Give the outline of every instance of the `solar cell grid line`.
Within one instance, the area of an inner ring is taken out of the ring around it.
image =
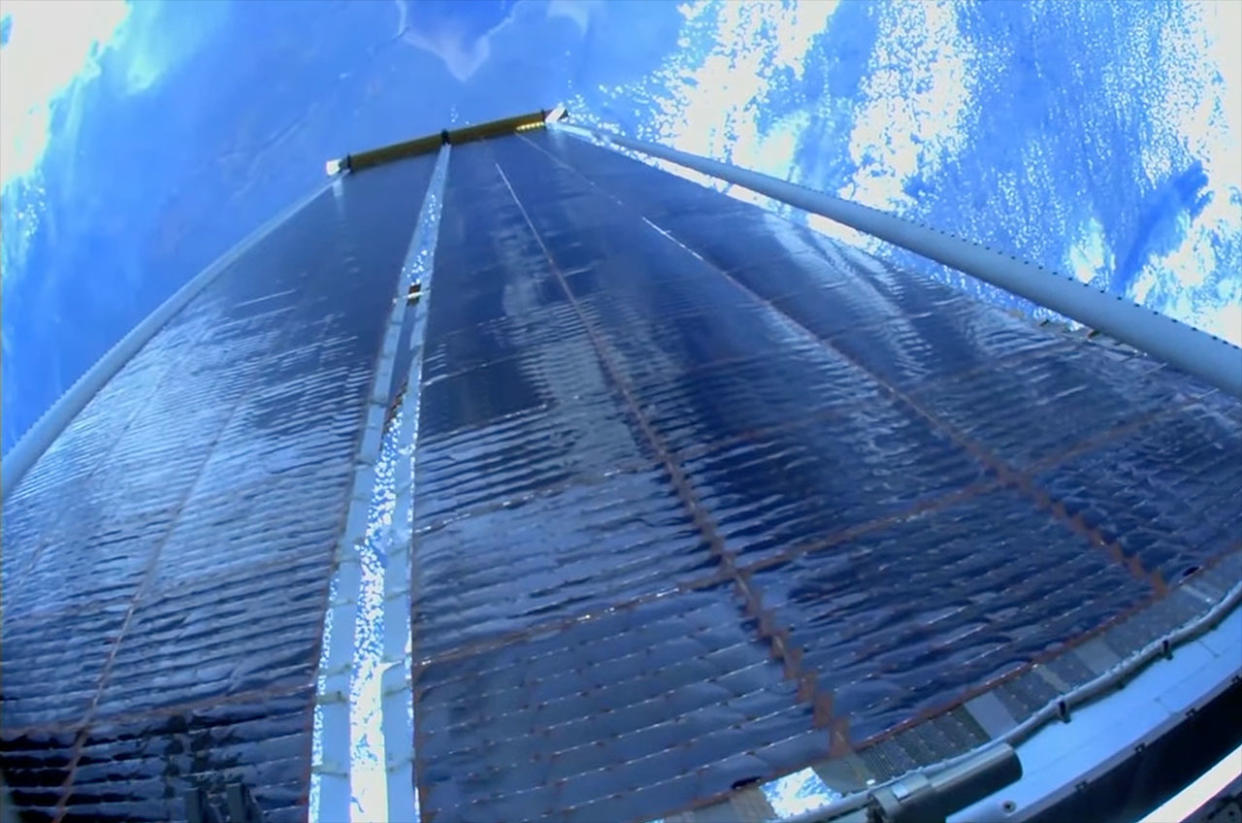
[[[568,290],[568,287],[566,287],[566,290]],[[534,228],[534,226],[531,227]]]
[[[745,565],[744,571],[756,571],[776,565],[801,555],[831,548],[879,528],[906,520],[923,512],[936,510],[996,488],[1001,480],[991,480],[916,504],[905,511],[796,544],[783,551]],[[1032,471],[1047,471],[1075,457],[1082,456],[1102,447],[1146,429],[1158,427],[1173,419],[1180,413],[1197,404],[1197,400],[1186,399],[1167,408],[1156,410],[1119,424],[1115,427],[1089,439],[1044,456],[1031,467]]]
[[[743,567],[748,572],[758,571],[789,560],[801,554],[821,551],[857,538],[870,532],[908,519],[923,512],[936,510],[995,488],[998,482],[994,480],[978,486],[969,487],[925,503],[918,504],[898,514],[815,539],[807,543],[796,544],[780,554],[751,563]],[[1077,445],[1066,452],[1046,457],[1040,464],[1043,469],[1069,457],[1150,424],[1157,424],[1158,420],[1176,412],[1176,408],[1152,413],[1127,423],[1092,442]],[[558,625],[566,625],[579,618],[570,616],[554,624],[539,625],[513,635],[503,636],[473,648],[476,652],[491,645],[512,642]],[[693,588],[718,584],[724,578],[719,573],[678,585]],[[425,659],[443,660],[471,653],[472,649],[468,647]],[[646,599],[640,597],[633,601],[625,601],[629,605],[634,605]]]
[[[136,405],[128,415],[119,435],[114,438],[89,472],[83,482],[88,485],[101,467],[107,464],[128,430],[138,418],[146,403],[153,401],[158,394],[161,385],[176,374],[178,368],[193,351],[195,343],[189,343],[176,357],[168,358],[168,364],[159,378],[151,387],[145,403]],[[32,554],[24,572],[27,576],[32,574],[38,563],[39,558],[48,547],[59,539],[63,539],[71,524],[65,519],[56,527],[52,527],[57,531],[40,541],[36,549]],[[198,330],[199,339],[210,331],[210,326],[203,326]]]
[[[1035,465],[1046,467],[1056,464],[1072,454],[1102,445],[1112,439],[1124,436],[1158,418],[1167,418],[1197,401],[1187,398],[1153,410],[1117,425],[1075,446],[1064,448],[1058,453],[1047,454]],[[711,451],[746,441],[759,441],[780,430],[796,429],[813,420],[827,419],[841,413],[839,408],[828,406],[803,416],[773,423],[767,427],[738,433],[729,438],[691,444],[676,455],[679,460],[702,456]],[[476,505],[450,506],[442,517],[425,520],[419,531],[437,530],[452,521],[512,505],[518,498],[514,497],[485,499]],[[477,472],[460,470],[447,458],[434,453],[426,456],[430,465],[441,461],[445,467],[444,483],[453,482],[457,490],[484,482]],[[598,476],[601,480],[612,474],[644,471],[651,465],[648,460],[622,461]],[[589,481],[579,478],[570,478],[557,485],[543,485],[533,491],[519,493],[538,495],[559,493],[572,484]],[[730,363],[745,367],[752,358],[756,366],[755,379],[761,382],[765,377],[763,360],[771,355],[731,361]],[[958,375],[934,379],[916,389],[914,395],[935,390],[946,381],[958,379]],[[504,464],[498,459],[493,468],[504,469]],[[695,369],[714,369],[715,363]],[[430,470],[426,483],[432,483]],[[429,492],[434,490],[432,486],[425,485]],[[825,543],[831,542],[831,538],[824,538]]]
[[[547,259],[550,268],[569,301],[579,315],[595,349],[610,377],[620,390],[632,415],[658,454],[680,497],[729,578],[741,594],[748,615],[758,620],[761,632],[772,645],[775,656],[784,662],[787,679],[799,681],[800,698],[815,701],[817,722],[827,722],[830,716],[830,698],[815,694],[814,680],[799,671],[800,651],[789,645],[787,632],[772,623],[760,599],[747,580],[738,573],[734,556],[720,536],[710,514],[704,509],[687,480],[682,468],[640,407],[627,377],[614,362],[607,343],[602,339],[580,306],[556,258],[546,245],[498,160],[495,166]]]

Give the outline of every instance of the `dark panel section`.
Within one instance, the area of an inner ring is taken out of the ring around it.
[[[835,693],[837,709],[850,718],[853,739],[862,740],[951,701],[964,691],[1015,669],[1057,644],[1098,626],[1103,619],[1141,603],[1148,593],[1102,550],[1093,550],[1049,516],[1026,506],[1015,491],[1001,490],[888,526],[824,550],[804,555],[754,574],[768,605],[806,651],[805,661]],[[1015,716],[1026,716],[1053,697],[1051,693]]]
[[[776,774],[786,763],[810,760],[827,752],[827,732],[813,730],[808,708],[795,702],[794,685],[782,679],[780,667],[767,660],[724,589],[714,589],[671,596],[476,655],[430,664],[415,685],[423,815],[467,821],[559,819],[580,821],[645,819],[692,800],[728,791],[735,783]]]
[[[1084,454],[1042,475],[1039,480],[1064,504],[1069,514],[1081,519],[1121,545],[1127,555],[1136,556],[1147,569],[1158,572],[1171,583],[1179,580],[1230,550],[1242,547],[1242,424],[1221,410],[1196,405],[1140,428],[1131,435]]]
[[[657,464],[657,458],[598,357],[588,333],[548,266],[543,252],[490,158],[490,147],[483,143],[454,150],[446,192],[429,313],[417,459],[415,582],[420,595],[415,605],[417,647],[422,655],[556,619],[620,597],[639,596],[711,563],[709,554]]]
[[[222,703],[187,713],[149,716],[147,720],[95,724],[85,742],[74,780],[66,820],[163,821],[185,819],[185,795],[193,788],[204,788],[211,799],[221,806],[227,783],[244,782],[264,812],[264,821],[291,821],[305,818],[306,779],[310,766],[305,705],[313,698],[313,687],[285,695],[268,697],[256,702]]]
[[[618,381],[617,364],[643,358],[686,368],[719,366],[727,356],[755,357],[761,328],[686,322],[649,347],[646,328],[632,328],[635,345],[626,351],[599,338],[599,328],[623,320],[609,314],[606,287],[632,288],[639,254],[658,262],[659,247],[649,244],[620,258],[590,230],[592,216],[564,223],[552,240],[535,234],[497,167],[490,143],[453,150],[429,310],[415,492],[414,641],[420,665],[415,700],[419,786],[425,815],[464,820],[647,818],[827,753],[828,733],[814,727],[810,702],[800,696],[725,584],[721,564],[670,474],[667,444],[645,427],[653,410],[632,406],[630,370]],[[541,241],[570,244],[579,258],[566,283],[548,263]],[[788,329],[773,329],[765,351],[776,355],[789,341]],[[674,248],[662,258],[670,265],[685,254]],[[607,228],[635,229],[615,220]]]
[[[757,436],[688,461],[685,467],[702,500],[713,512],[728,543],[749,563],[785,549],[843,539],[854,529],[901,515],[989,479],[983,468],[948,439],[900,406],[882,398],[868,405],[839,409],[823,418],[790,428],[770,429]],[[699,406],[677,409],[684,416],[710,424],[714,417],[731,414],[729,408],[713,407],[706,396]],[[680,432],[686,423],[670,414],[666,424]],[[796,388],[815,384],[805,380],[789,384]]]
[[[4,777],[14,805],[19,809],[24,823],[52,820],[61,797],[63,786],[70,776],[70,756],[79,731],[75,729],[68,728],[59,730],[16,733],[0,729],[0,755],[3,759]]]
[[[459,520],[416,538],[421,584],[414,614],[420,652],[427,654],[496,634],[506,634],[571,614],[668,590],[677,581],[712,574],[717,567],[660,471],[645,471],[566,487]]]
[[[164,819],[177,818],[187,786],[231,774],[246,780],[272,820],[303,817],[310,744],[309,712],[332,554],[346,510],[355,454],[388,309],[434,159],[422,158],[345,178],[248,250],[148,343],[89,404],[5,502],[3,569],[3,766],[16,796],[53,809],[61,799],[44,772],[24,768],[37,750],[64,771],[69,819]],[[89,726],[80,751],[62,729]]]
[[[967,715],[944,711],[1000,677],[999,711],[1024,718],[1057,694],[1034,660],[1077,684],[1091,672],[1055,656],[1163,591],[1177,562],[1207,562],[1236,540],[1236,523],[1219,512],[1239,482],[1229,470],[1242,422],[1238,405],[1130,353],[1034,326],[768,214],[563,135],[533,133],[454,150],[430,299],[415,498],[414,607],[418,781],[424,812],[440,819],[650,819],[704,803],[742,781],[787,773],[854,742],[883,777],[963,752],[985,734]],[[1135,522],[1105,526],[1144,509],[1135,495],[1095,519],[1075,514],[1154,476],[1170,509],[1157,511],[1166,546],[1155,552]],[[1193,616],[1175,596],[1157,602],[1167,620],[1129,620],[1109,632],[1128,649]],[[1113,492],[1092,474],[1106,458],[1143,466]],[[1117,454],[1167,429],[1175,431],[1129,459]],[[895,729],[940,711],[931,724]]]
[[[3,677],[0,707],[4,729],[27,726],[61,726],[81,721],[98,691],[99,678],[116,639],[122,631],[130,605],[127,599],[93,604],[80,610],[39,615],[21,620],[4,615],[3,642]]]
[[[312,677],[322,620],[324,584],[324,559],[313,555],[299,561],[245,568],[231,574],[209,574],[196,583],[167,588],[162,594],[149,594],[138,607],[114,661],[112,673],[98,705],[99,714],[108,715],[167,708],[186,702],[212,702],[228,696],[260,690],[286,691],[304,684]],[[276,528],[292,525],[277,521]]]
[[[1006,369],[987,368],[968,371],[915,394],[928,411],[958,430],[968,432],[972,438],[1015,467],[1026,468],[1094,435],[1173,409],[1183,398],[1174,379],[1145,379],[1155,364],[1140,358],[1113,356],[1096,348],[1058,345],[1009,362]],[[1075,411],[1068,417],[1062,413],[1071,405]]]

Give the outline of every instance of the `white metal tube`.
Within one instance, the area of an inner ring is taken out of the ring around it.
[[[872,208],[821,193],[770,176],[664,146],[603,131],[572,126],[554,125],[556,129],[579,137],[590,134],[620,146],[658,157],[752,190],[867,233],[978,278],[1098,330],[1189,373],[1234,396],[1242,399],[1242,350],[1224,340],[1139,305],[1120,295],[1111,295],[1072,278],[945,233]]]

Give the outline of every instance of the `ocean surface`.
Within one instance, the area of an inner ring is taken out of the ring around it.
[[[2,443],[5,450],[115,341],[189,278],[268,218],[322,182],[324,160],[399,139],[564,102],[575,122],[602,125],[743,165],[904,215],[1059,270],[1236,342],[1242,340],[1242,58],[1234,42],[1242,26],[1242,4],[829,2],[793,4],[509,1],[198,2],[174,0],[29,3],[0,3],[0,228],[3,344]],[[812,219],[819,225],[942,278],[956,275]]]

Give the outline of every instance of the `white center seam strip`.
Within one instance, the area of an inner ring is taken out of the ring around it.
[[[445,145],[440,151],[400,275],[369,400],[363,438],[354,466],[355,473],[346,525],[336,548],[336,567],[330,586],[315,706],[309,820],[313,823],[358,820],[418,821],[413,785],[413,729],[409,629],[410,599],[409,569],[412,508],[413,448],[417,427],[422,332],[449,150]],[[406,402],[385,430],[389,407],[388,392],[406,313],[408,288],[418,280],[423,298],[413,307],[412,352]]]

